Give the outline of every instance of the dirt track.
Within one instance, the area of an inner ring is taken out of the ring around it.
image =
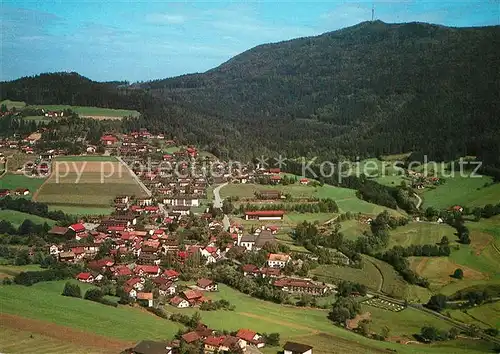
[[[66,342],[75,344],[84,347],[91,347],[98,348],[102,350],[109,350],[110,353],[118,353],[127,348],[135,346],[135,342],[130,342],[109,338],[99,335],[51,323],[8,314],[0,314],[0,327],[5,327],[39,334],[44,336],[51,337]]]

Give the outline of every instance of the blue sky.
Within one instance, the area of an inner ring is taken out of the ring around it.
[[[62,0],[56,1],[34,0],[2,0],[0,5],[1,53],[0,80],[7,80],[43,72],[64,71],[75,71],[94,80],[120,80],[141,81],[204,71],[219,65],[235,55],[260,44],[319,34],[359,23],[371,19],[371,3],[375,3],[375,17],[388,23],[417,21],[462,27],[500,24],[500,0],[446,0],[442,1],[410,0],[364,1],[325,1],[321,2],[249,1],[235,2],[195,1],[189,2],[97,0],[92,1]]]

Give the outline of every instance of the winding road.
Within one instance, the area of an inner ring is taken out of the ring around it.
[[[418,202],[416,206],[417,210],[418,208],[419,210],[422,203],[423,202],[421,197],[416,193],[414,193],[414,195],[418,200]]]
[[[213,204],[214,208],[219,208],[221,209],[223,205],[223,200],[220,196],[220,189],[227,185],[229,183],[225,183],[220,185],[215,188],[214,188],[213,192],[214,196],[214,200]],[[228,230],[230,226],[230,222],[228,216],[224,213],[223,220],[223,225],[225,230]]]

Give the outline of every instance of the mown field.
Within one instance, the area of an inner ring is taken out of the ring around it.
[[[438,291],[446,294],[450,294],[472,285],[488,283],[500,281],[500,272],[498,271],[500,264],[500,251],[498,246],[500,243],[500,216],[489,219],[482,219],[478,222],[467,222],[470,231],[471,245],[457,245],[458,249],[452,248],[452,254],[448,257],[410,257],[410,263],[413,270],[429,279],[432,291]],[[464,273],[464,279],[458,280],[449,277],[458,268],[462,269]]]
[[[418,245],[431,244],[433,245],[439,242],[443,236],[446,236],[450,242],[454,241],[456,238],[455,234],[456,230],[447,224],[442,224],[422,222],[410,222],[408,225],[402,226],[390,231],[390,239],[388,248],[392,248],[394,246],[398,246],[407,247],[411,245]]]
[[[79,341],[75,341],[75,339],[67,336],[61,336],[61,334],[49,333],[41,334],[40,331],[33,327],[33,322],[24,320],[14,322],[0,321],[0,351],[11,354],[19,354],[32,353],[36,347],[36,353],[43,354],[63,353],[82,354],[88,354],[92,353],[99,354],[113,354],[117,352],[111,349],[99,348],[91,345],[91,343],[84,343],[83,338]],[[44,325],[45,329],[43,332],[47,332],[47,326]]]
[[[457,176],[452,178],[447,178],[445,183],[432,189],[425,189],[421,194],[423,201],[423,208],[432,207],[439,209],[446,209],[455,205],[460,205],[469,207],[482,206],[490,203],[495,205],[500,199],[500,183],[492,184],[492,178],[487,176],[482,176],[478,178],[463,177]]]
[[[11,210],[0,210],[0,220],[10,221],[14,227],[18,227],[27,219],[31,220],[34,224],[41,224],[45,223],[45,222],[51,226],[57,222],[50,219],[37,216],[17,211]]]
[[[7,108],[9,110],[13,108],[20,109],[25,107],[26,106],[25,102],[20,101],[4,100],[0,102],[0,106],[1,105],[5,104]]]
[[[394,349],[402,353],[442,352],[457,353],[476,352],[473,347],[459,348],[463,341],[454,341],[447,343],[448,349],[443,346],[435,345],[426,346],[418,345],[402,345],[386,342],[379,342],[367,339],[354,333],[335,326],[327,319],[327,310],[297,308],[292,306],[284,306],[256,299],[236,291],[224,285],[219,285],[220,292],[208,294],[211,299],[225,299],[235,306],[235,311],[204,311],[200,312],[203,322],[214,328],[232,330],[240,328],[246,328],[261,332],[280,332],[282,343],[289,340],[314,346],[314,353],[331,354],[334,347],[337,353],[361,352],[366,353],[386,352],[386,348]],[[363,309],[372,313],[372,327],[374,332],[380,332],[382,326],[387,325],[391,328],[391,332],[396,335],[411,335],[418,332],[422,326],[427,324],[442,328],[448,328],[432,316],[419,313],[415,310],[405,310],[398,314],[363,305]],[[178,312],[190,315],[194,313],[195,309],[178,309],[166,304],[166,309],[171,312]],[[280,348],[264,348],[262,352],[269,354],[278,352]],[[410,323],[406,328],[404,323]]]
[[[489,328],[500,328],[500,302],[497,302],[485,304],[464,310],[449,310],[451,317],[464,323],[477,326],[484,329]]]
[[[52,208],[63,210],[67,207],[78,208],[74,213],[84,214],[87,209],[97,208],[101,211],[107,210],[111,205],[113,199],[118,195],[124,194],[128,195],[143,196],[144,192],[131,175],[127,168],[113,157],[99,156],[80,156],[59,158],[53,163],[51,176],[41,188],[35,200],[49,204]]]
[[[365,285],[372,290],[378,290],[381,286],[383,282],[381,274],[372,262],[364,261],[361,269],[349,267],[345,267],[334,265],[322,265],[314,269],[310,272],[310,276],[317,276],[318,280],[327,283],[335,283],[341,280],[347,280]]]
[[[30,194],[22,197],[27,199],[31,199],[33,195],[40,187],[44,183],[46,179],[42,178],[34,178],[16,174],[6,173],[0,179],[0,189],[6,189],[13,190],[19,188],[26,188],[30,190]]]
[[[135,117],[139,115],[137,111],[121,109],[114,109],[95,107],[80,106],[60,105],[37,105],[32,107],[41,108],[46,110],[57,111],[61,111],[66,109],[70,109],[78,114],[83,117],[114,117],[119,118],[129,116],[133,116]]]
[[[159,318],[141,309],[124,306],[116,308],[81,299],[66,297],[60,295],[64,287],[65,281],[56,281],[36,284],[30,287],[14,285],[8,286],[4,285],[0,286],[0,313],[15,315],[56,324],[80,330],[126,341],[138,341],[144,339],[170,339],[182,326],[176,323]]]
[[[365,232],[370,230],[370,226],[368,224],[362,223],[357,220],[352,219],[354,220],[348,220],[341,222],[340,223],[341,227],[340,231],[341,231],[345,239],[354,240],[355,240]]]
[[[337,203],[341,212],[363,213],[364,214],[376,215],[387,209],[393,214],[400,215],[397,211],[361,200],[355,196],[356,191],[351,189],[337,187],[326,185],[316,187],[300,185],[296,184],[284,186],[280,185],[272,186],[268,185],[248,184],[230,184],[220,189],[221,198],[225,198],[231,196],[239,197],[241,199],[250,199],[255,198],[255,192],[266,190],[279,190],[284,194],[288,194],[295,198],[329,198],[334,199]]]
[[[5,345],[12,345],[10,352],[21,352],[26,345],[27,333],[34,336],[29,340],[34,344],[39,336],[51,338],[44,342],[47,353],[66,353],[74,343],[78,343],[82,352],[101,352],[87,350],[83,340],[87,340],[88,345],[99,346],[103,352],[123,345],[123,349],[137,341],[144,339],[152,339],[163,340],[170,339],[181,326],[176,323],[159,318],[140,309],[123,306],[115,308],[80,299],[64,297],[60,295],[66,281],[57,281],[36,284],[30,287],[0,285],[0,316],[4,321],[0,329],[0,333],[14,333],[17,340],[8,342],[0,340],[0,350],[6,352]],[[327,318],[327,310],[297,308],[280,305],[255,299],[240,293],[224,285],[220,285],[220,292],[207,295],[214,299],[226,299],[237,308],[233,311],[200,311],[203,322],[214,328],[233,330],[240,328],[247,328],[262,332],[279,332],[283,341],[292,340],[314,345],[315,353],[331,353],[331,348],[335,347],[341,353],[352,353],[352,351],[373,352],[385,352],[386,347],[402,353],[430,352],[435,353],[475,353],[474,346],[468,346],[466,351],[461,349],[464,341],[450,341],[444,345],[416,346],[374,341],[334,326]],[[379,331],[383,325],[388,325],[394,335],[412,335],[421,325],[430,324],[441,327],[435,318],[405,310],[397,315],[393,313],[366,306],[365,310],[372,312],[372,327],[375,332]],[[165,310],[191,315],[196,309],[178,309],[167,305]],[[266,348],[263,353],[275,353],[280,348]],[[65,346],[59,347],[60,336],[64,336]],[[105,337],[109,338],[108,343],[100,346]]]

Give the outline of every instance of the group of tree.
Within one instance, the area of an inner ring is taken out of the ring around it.
[[[205,302],[200,306],[200,310],[205,311],[212,311],[221,310],[219,309],[225,310],[234,311],[235,307],[235,306],[230,304],[228,300],[220,299],[222,300],[218,300],[209,302]]]
[[[39,282],[42,282],[58,280],[71,279],[75,277],[81,271],[81,267],[77,265],[69,265],[58,263],[54,263],[49,269],[38,271],[30,271],[22,272],[18,274],[13,278],[13,283],[21,285],[30,286]]]
[[[347,320],[355,318],[361,311],[361,307],[358,301],[354,297],[350,296],[345,297],[339,296],[333,305],[331,310],[328,316],[331,321],[338,325],[345,327]]]
[[[425,326],[421,328],[421,332],[417,337],[424,341],[428,342],[443,341],[453,339],[455,339],[460,332],[457,328],[453,327],[447,331],[438,329],[432,326]]]
[[[289,303],[290,301],[288,294],[279,289],[272,286],[266,279],[260,278],[252,278],[243,276],[243,274],[232,266],[225,264],[220,264],[212,269],[213,277],[215,281],[225,284],[243,293],[248,294],[254,297],[278,303]]]
[[[105,292],[100,288],[95,287],[97,288],[91,288],[87,290],[84,296],[84,299],[87,300],[97,302],[106,305],[114,307],[117,307],[118,305],[116,302],[109,300],[105,298]]]
[[[344,281],[340,281],[337,285],[337,291],[338,295],[343,297],[347,297],[351,295],[358,295],[365,296],[367,292],[367,287],[363,284],[342,280]]]
[[[440,245],[433,244],[415,245],[415,244],[407,247],[397,246],[392,247],[392,251],[399,254],[403,257],[409,257],[413,256],[420,257],[440,257],[449,256],[451,252],[448,244],[438,244]]]
[[[33,201],[22,198],[13,198],[9,196],[0,199],[0,209],[4,209],[13,210],[45,218],[51,219],[57,221],[62,225],[69,225],[77,221],[75,216],[70,215],[58,210],[53,211],[49,211],[47,204]]]
[[[64,296],[80,298],[82,297],[81,290],[79,285],[68,281],[67,283],[66,281],[62,294]]]

